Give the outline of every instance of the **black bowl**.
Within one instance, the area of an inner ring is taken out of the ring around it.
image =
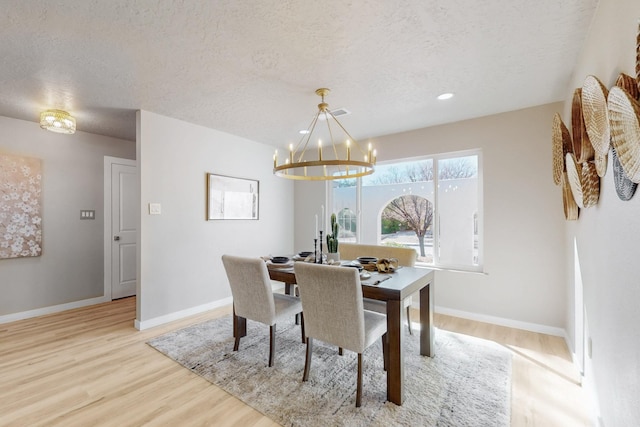
[[[311,251],[303,251],[298,253],[299,256],[305,258],[309,256],[314,253]]]
[[[366,264],[377,263],[378,259],[375,257],[372,257],[362,256],[357,258],[357,260],[362,264]]]
[[[290,261],[290,258],[288,257],[281,256],[271,257],[271,261],[276,264],[282,264],[286,263]]]

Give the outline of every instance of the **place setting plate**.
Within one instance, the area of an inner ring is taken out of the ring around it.
[[[277,269],[282,269],[289,268],[293,267],[294,262],[291,258],[283,256],[275,256],[270,258],[267,262],[268,268]]]

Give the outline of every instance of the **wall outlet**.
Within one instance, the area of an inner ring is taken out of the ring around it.
[[[161,204],[159,203],[149,203],[149,214],[152,215],[160,215],[161,213]]]

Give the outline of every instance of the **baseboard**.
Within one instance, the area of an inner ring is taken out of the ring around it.
[[[564,329],[560,328],[509,319],[452,309],[444,307],[436,306],[434,311],[437,313],[466,319],[476,321],[525,330],[533,332],[562,337],[566,339],[566,334]]]
[[[171,322],[177,320],[207,311],[232,304],[232,297],[228,297],[223,299],[172,313],[147,320],[143,321],[135,320],[134,327],[139,330],[144,330]]]
[[[12,322],[45,315],[56,313],[68,310],[102,303],[110,301],[107,297],[103,296],[101,297],[91,298],[58,305],[45,307],[32,310],[26,311],[0,316],[0,324]]]

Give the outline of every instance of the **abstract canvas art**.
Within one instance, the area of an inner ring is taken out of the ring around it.
[[[28,157],[0,154],[0,259],[40,256],[42,252],[42,232],[41,199],[42,166],[40,159]]]
[[[259,200],[259,181],[255,180],[225,176],[208,173],[207,176],[208,198],[207,205],[207,220],[245,219],[258,220]]]

